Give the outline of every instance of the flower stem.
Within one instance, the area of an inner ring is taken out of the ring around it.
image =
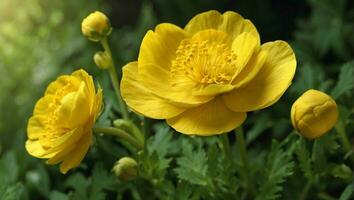
[[[140,142],[130,135],[123,130],[111,127],[101,127],[95,126],[93,129],[94,132],[99,134],[100,133],[106,134],[108,135],[112,135],[123,139],[128,142],[132,145],[138,149],[142,149],[143,148],[143,144],[140,143]]]
[[[306,200],[308,195],[308,193],[312,186],[312,181],[309,180],[304,187],[301,193],[299,200]]]
[[[346,133],[345,127],[340,123],[338,123],[335,127],[336,130],[340,138],[343,145],[343,147],[346,153],[351,153],[350,157],[353,167],[354,165],[354,154],[352,153],[353,149],[353,148],[350,143]]]
[[[221,139],[222,149],[224,152],[225,156],[227,159],[231,159],[230,146],[229,139],[227,133],[225,133],[221,135]]]
[[[112,56],[110,47],[108,42],[107,37],[106,37],[101,40],[101,44],[107,53],[110,58],[111,62],[111,66],[109,69],[110,76],[111,78],[112,84],[114,88],[118,101],[124,119],[129,119],[129,116],[127,108],[121,97],[120,92],[119,81],[116,69],[113,58]]]
[[[247,152],[246,146],[243,129],[241,125],[240,127],[236,129],[236,138],[238,150],[240,154],[241,164],[241,176],[243,176],[246,184],[246,188],[250,191],[251,191],[252,193],[253,189],[249,181],[248,165]]]

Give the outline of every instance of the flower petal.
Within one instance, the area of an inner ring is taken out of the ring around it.
[[[81,162],[85,156],[92,142],[92,133],[88,133],[90,134],[85,134],[79,141],[76,145],[76,148],[71,151],[69,155],[66,156],[60,166],[60,172],[64,174],[66,174],[68,170],[69,170],[78,166]]]
[[[33,156],[39,158],[49,158],[56,154],[58,152],[53,152],[49,154],[46,154],[47,151],[48,150],[43,148],[39,140],[34,140],[28,139],[25,144],[25,147],[28,153]]]
[[[246,118],[246,113],[240,113],[234,112],[228,109],[223,102],[221,98],[216,98],[211,101],[195,108],[190,109],[177,116],[173,118],[167,119],[167,123],[179,132],[190,135],[210,136],[223,133],[228,132],[234,129],[243,123]]]
[[[138,71],[138,62],[132,62],[127,64],[127,65],[123,67],[123,75],[121,83],[121,93],[123,98],[130,108],[142,114],[151,118],[159,119],[163,119],[173,117],[185,111],[185,108],[175,106],[170,103],[166,100],[157,96],[154,94],[142,84],[139,78]]]
[[[87,93],[86,96],[88,97],[87,99],[91,108],[92,109],[95,92],[95,88],[92,76],[88,74],[85,70],[81,69],[77,70],[72,73],[72,76],[77,77],[80,81],[84,81],[85,83],[85,92]]]
[[[67,75],[63,75],[59,77],[55,80],[56,81],[51,82],[47,88],[44,96],[51,95],[55,95],[64,88],[66,88],[66,91],[73,91],[77,90],[77,89],[80,84],[80,80],[75,77],[74,77]]]
[[[87,93],[85,92],[86,88],[86,84],[83,82],[81,82],[79,89],[77,92],[72,92],[65,95],[61,100],[61,104],[59,108],[58,117],[58,126],[59,124],[63,127],[68,128],[73,128],[77,127],[86,123],[90,115],[90,107],[88,99],[91,97],[87,97]]]
[[[215,10],[211,10],[197,15],[191,19],[185,28],[186,32],[190,35],[193,35],[198,32],[207,29],[215,29],[226,32],[230,36],[232,40],[240,34],[244,32],[249,32],[253,34],[258,37],[259,37],[258,31],[253,24],[249,20],[245,20],[242,16],[235,12],[229,11],[222,14]]]
[[[266,60],[268,55],[267,51],[263,50],[261,51],[258,52],[260,53],[254,53],[252,57],[245,67],[236,75],[232,82],[232,84],[235,88],[239,88],[244,86],[246,85],[256,76],[263,66]]]
[[[243,88],[237,88],[228,94],[223,95],[223,100],[230,109],[236,112],[245,112],[262,109],[275,103],[283,94],[290,85],[295,73],[296,67],[296,59],[293,51],[287,43],[283,41],[277,41],[273,42],[269,42],[262,45],[262,50],[268,51],[268,56],[262,68],[251,82]]]
[[[236,37],[232,44],[232,50],[236,55],[237,56],[236,61],[237,70],[235,74],[234,73],[234,77],[239,74],[240,71],[244,68],[251,58],[253,54],[259,50],[260,46],[260,42],[259,38],[258,38],[253,35],[249,33],[245,32]]]
[[[37,139],[43,134],[46,132],[45,127],[43,123],[44,120],[43,117],[37,116],[33,116],[29,119],[27,127],[27,135],[29,139],[33,140]]]
[[[184,30],[177,26],[172,24],[167,23],[163,23],[156,26],[155,31],[148,31],[144,37],[141,44],[138,61],[140,63],[153,64],[159,68],[163,72],[169,72],[171,65],[171,61],[175,58],[175,54],[178,47],[181,41],[186,37]],[[144,74],[149,72],[149,68],[142,65],[139,68],[139,73]]]

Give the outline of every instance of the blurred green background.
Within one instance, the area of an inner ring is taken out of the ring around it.
[[[83,37],[80,30],[81,20],[93,10],[103,10],[110,18],[114,29],[110,39],[115,60],[118,66],[123,66],[126,62],[136,60],[140,42],[146,31],[161,22],[171,22],[183,27],[194,14],[213,9],[223,12],[229,10],[236,11],[253,22],[259,31],[263,42],[279,39],[289,41],[296,53],[298,61],[298,68],[294,83],[279,103],[261,114],[256,113],[249,118],[246,127],[252,127],[256,119],[266,120],[271,115],[279,124],[270,131],[277,138],[283,138],[285,132],[290,130],[288,115],[291,104],[305,89],[315,88],[327,91],[334,87],[342,65],[352,60],[354,53],[354,16],[353,1],[349,0],[190,0],[89,0],[64,1],[60,0],[0,0],[0,168],[0,199],[17,197],[10,192],[19,191],[20,199],[60,199],[61,195],[70,187],[70,183],[61,184],[67,178],[59,174],[56,167],[46,166],[43,161],[30,157],[23,148],[26,137],[26,125],[36,100],[43,94],[47,84],[61,74],[70,73],[75,69],[84,68],[104,87],[106,98],[106,110],[112,107],[119,111],[114,102],[109,102],[110,86],[108,76],[96,68],[92,60],[92,55],[101,48],[98,44],[90,42]],[[345,90],[345,95],[338,91],[339,102],[349,110],[353,108],[353,94]],[[93,166],[94,159],[102,155],[105,150],[91,153],[85,160],[88,164],[84,170]],[[113,162],[118,155],[112,155],[106,159],[107,166]],[[270,141],[269,136],[262,136],[258,139],[261,147],[264,141]],[[118,114],[104,112],[105,117]],[[348,70],[353,73],[353,64]],[[353,87],[349,81],[348,88]]]

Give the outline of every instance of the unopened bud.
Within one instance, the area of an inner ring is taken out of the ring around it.
[[[110,56],[105,52],[100,51],[96,53],[95,53],[94,57],[94,61],[97,66],[101,69],[108,69],[112,66],[112,62]]]
[[[112,170],[119,179],[123,181],[129,181],[135,179],[136,175],[137,177],[138,169],[137,170],[138,165],[137,163],[133,158],[129,157],[124,157],[122,158],[116,162]]]
[[[101,12],[97,11],[95,11],[89,15],[82,21],[81,28],[83,35],[87,37],[88,39],[92,41],[97,42],[101,40],[110,34],[112,29],[110,23],[110,22],[106,15]]]
[[[294,127],[300,134],[307,138],[317,138],[323,135],[331,129],[336,123],[338,116],[338,111],[336,103],[332,98],[323,92],[311,89],[307,91],[295,101],[291,109],[291,120]]]

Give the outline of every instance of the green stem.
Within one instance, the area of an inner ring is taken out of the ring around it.
[[[225,133],[221,135],[222,150],[224,151],[225,156],[227,159],[231,159],[230,146],[229,139],[227,133]]]
[[[299,200],[305,200],[307,199],[308,193],[312,186],[312,181],[308,181],[304,187],[301,193]]]
[[[128,142],[132,145],[138,149],[142,149],[144,145],[139,142],[133,137],[124,131],[123,130],[111,127],[99,127],[95,126],[93,129],[94,132],[97,133],[101,133],[109,135],[112,135],[123,139]]]
[[[144,117],[143,118],[143,125],[142,130],[143,128],[144,142],[144,148],[145,152],[147,149],[147,145],[146,147],[147,142],[146,140],[148,139],[150,132],[150,120],[148,118]]]
[[[346,153],[353,151],[353,149],[351,145],[347,136],[346,131],[344,126],[340,124],[337,124],[335,127],[336,130],[340,138],[343,145],[343,147]],[[350,157],[353,167],[354,165],[354,155],[352,152],[352,155]]]
[[[119,105],[121,109],[122,114],[124,119],[129,119],[129,116],[127,108],[121,97],[120,92],[119,81],[116,69],[113,58],[112,56],[110,47],[108,43],[107,37],[101,40],[101,44],[107,53],[110,58],[111,62],[111,66],[109,69],[109,71],[112,83],[118,100]]]
[[[247,189],[252,192],[253,190],[251,183],[250,185],[248,170],[248,166],[247,151],[246,146],[243,129],[241,125],[240,127],[236,129],[236,138],[239,154],[240,152],[241,166],[241,175],[244,176],[245,181]]]

